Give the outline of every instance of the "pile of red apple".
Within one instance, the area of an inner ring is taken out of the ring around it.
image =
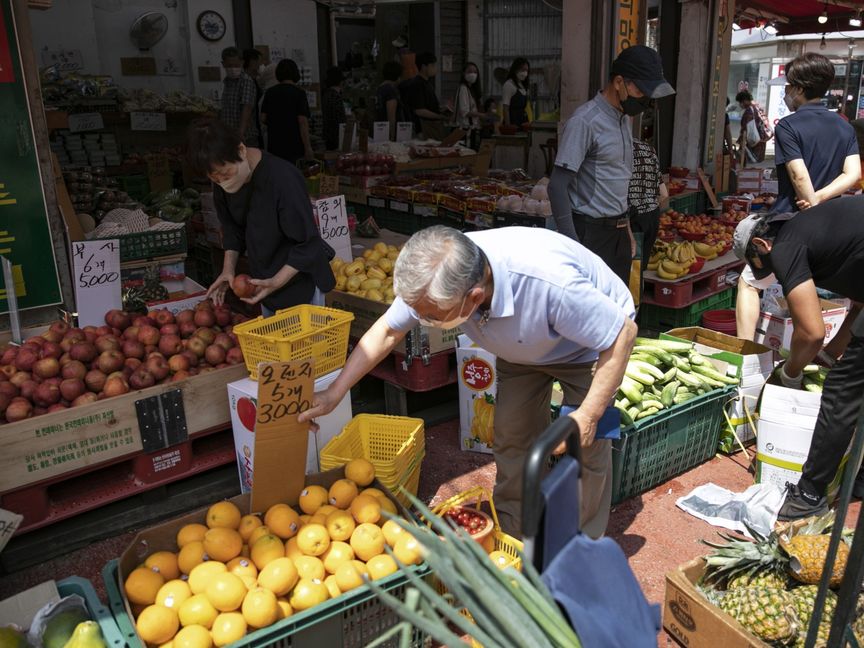
[[[175,315],[166,309],[151,311],[146,317],[112,309],[105,316],[105,326],[73,328],[64,322],[55,322],[41,335],[29,338],[20,346],[8,345],[0,351],[0,422],[14,422],[34,416],[87,404],[161,384],[178,381],[200,374],[245,362],[232,326],[247,319],[223,306],[214,307],[207,299],[191,309],[181,311]]]

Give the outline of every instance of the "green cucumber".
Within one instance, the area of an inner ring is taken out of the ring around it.
[[[693,371],[699,374],[703,377],[708,378],[721,383],[729,385],[738,385],[740,381],[736,378],[732,378],[724,375],[718,371],[711,365],[693,365]]]
[[[647,346],[637,346],[633,349],[634,353],[645,354],[654,356],[663,363],[667,365],[672,365],[673,361],[672,354],[664,350],[657,347]]]
[[[627,409],[623,408],[618,408],[620,416],[620,425],[624,427],[632,425],[634,421]]]
[[[819,365],[813,364],[809,364],[804,367],[802,371],[805,375],[810,374],[818,374],[821,369]]]
[[[635,338],[635,344],[638,346],[651,346],[674,354],[677,353],[687,353],[693,348],[693,344],[688,342],[681,342],[669,340],[662,340],[639,337]]]
[[[649,374],[638,371],[635,369],[631,369],[628,364],[628,368],[625,372],[625,376],[636,382],[640,383],[644,385],[651,385],[655,382],[655,378]]]
[[[639,360],[630,360],[628,363],[628,369],[632,368],[651,375],[656,380],[661,380],[665,373],[653,365]]]
[[[705,383],[700,377],[694,374],[681,371],[679,371],[676,376],[678,381],[679,381],[684,385],[688,387],[697,389],[703,387]]]
[[[667,384],[664,388],[661,395],[661,401],[665,408],[672,406],[675,397],[680,384],[679,382],[674,381]]]
[[[673,400],[674,404],[677,405],[685,403],[692,399],[696,398],[696,394],[687,393],[685,394],[676,395]]]
[[[638,414],[635,418],[636,421],[646,418],[655,414],[660,411],[656,408],[647,408]]]
[[[626,413],[633,421],[638,416],[640,412],[639,408],[635,407],[631,407],[630,409],[629,407]]]
[[[641,384],[625,376],[622,380],[622,383],[619,389],[624,396],[632,403],[639,403],[642,399],[642,388]]]
[[[645,409],[654,409],[658,411],[664,408],[663,403],[657,400],[651,399],[643,402]]]
[[[662,384],[666,384],[675,379],[678,369],[673,366],[670,370],[666,372],[661,380]]]
[[[650,354],[638,353],[633,353],[630,357],[630,361],[636,360],[650,364],[655,367],[659,367],[663,364],[661,360],[655,356]]]
[[[687,371],[691,371],[691,366],[690,362],[683,358],[676,355],[673,358],[674,365],[678,370]]]
[[[815,383],[808,383],[804,382],[804,389],[807,391],[817,393],[822,393],[824,388],[820,385]]]

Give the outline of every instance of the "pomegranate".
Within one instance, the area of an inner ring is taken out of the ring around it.
[[[61,371],[61,377],[64,379],[78,379],[83,380],[87,373],[87,368],[81,361],[73,360],[66,364]]]
[[[93,343],[84,341],[86,342],[79,342],[74,344],[69,351],[69,354],[72,360],[78,360],[85,363],[91,362],[98,356],[99,352]]]
[[[101,392],[104,388],[105,383],[107,379],[107,375],[98,369],[94,369],[87,372],[87,373],[84,379],[87,389],[93,392]]]
[[[19,351],[15,359],[15,366],[20,371],[31,371],[33,367],[39,358],[37,352],[30,347],[24,346]]]
[[[236,275],[231,285],[233,291],[239,298],[249,298],[257,294],[258,288],[255,284],[251,283],[251,277],[247,274]]]
[[[227,351],[226,356],[226,362],[230,365],[242,364],[244,361],[242,350],[237,345]]]
[[[37,376],[43,379],[51,378],[60,374],[60,366],[58,360],[52,357],[50,358],[44,358],[36,362],[33,366],[33,373]]]
[[[128,393],[130,390],[130,386],[124,377],[116,376],[112,376],[107,379],[104,388],[105,397],[114,397]]]
[[[117,329],[124,330],[131,325],[131,318],[128,314],[121,310],[114,309],[105,314],[105,321],[107,325],[113,329]]]
[[[159,340],[158,347],[159,350],[164,356],[169,357],[178,353],[182,350],[182,341],[180,337],[176,335],[166,335]]]
[[[109,334],[98,337],[94,344],[96,349],[100,353],[110,350],[120,351],[122,347],[122,342],[117,337],[112,334]]]
[[[61,392],[59,387],[57,384],[45,382],[39,385],[34,393],[33,400],[36,405],[42,407],[46,408],[60,401],[61,397]]]
[[[144,365],[147,371],[153,376],[156,381],[160,381],[166,378],[170,373],[170,367],[165,358],[160,355],[153,355],[147,359]]]
[[[140,326],[137,340],[146,346],[154,346],[159,343],[160,335],[158,328],[149,325]]]
[[[223,362],[226,358],[226,350],[221,346],[217,344],[212,344],[205,349],[205,358],[208,363],[214,366]]]
[[[106,375],[118,370],[122,367],[125,359],[121,351],[109,350],[101,353],[96,362],[98,369]]]
[[[145,355],[145,349],[143,344],[136,340],[126,340],[122,346],[122,353],[128,358],[135,358],[142,359]],[[130,327],[127,331],[132,329]]]
[[[129,384],[132,389],[145,389],[153,386],[156,381],[154,376],[142,366],[135,370],[129,378]]]
[[[179,335],[180,328],[178,324],[172,323],[170,324],[166,324],[160,327],[159,331],[161,336],[174,335]]]

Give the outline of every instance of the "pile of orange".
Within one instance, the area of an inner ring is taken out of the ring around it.
[[[376,477],[372,463],[358,458],[345,466],[346,478],[338,480],[328,489],[316,485],[305,488],[299,498],[299,511],[284,503],[271,506],[262,517],[244,514],[230,501],[217,502],[208,509],[204,524],[187,524],[177,534],[177,552],[159,551],[148,556],[142,564],[127,576],[124,589],[134,614],[139,635],[148,645],[175,648],[206,648],[229,645],[256,629],[266,627],[295,613],[313,607],[362,585],[364,576],[377,580],[398,571],[397,563],[384,549],[389,545],[397,559],[408,566],[422,561],[419,543],[397,523],[382,516],[382,511],[397,513],[394,503],[380,490],[368,487]]]

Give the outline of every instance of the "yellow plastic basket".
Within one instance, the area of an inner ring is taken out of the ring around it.
[[[391,484],[405,476],[412,466],[425,452],[425,431],[423,419],[381,415],[358,414],[343,429],[341,433],[329,441],[320,452],[320,464],[323,472],[343,465],[356,458],[364,458],[370,461],[375,467],[377,478],[386,484]]]
[[[408,508],[410,508],[411,504],[406,495],[399,489],[399,485],[416,497],[419,486],[421,467],[423,455],[411,467],[404,480],[393,487],[384,482],[381,483],[390,490],[398,501]]]
[[[354,317],[352,313],[336,309],[307,305],[301,305],[279,311],[269,318],[259,317],[234,327],[251,379],[257,380],[258,364],[262,362],[314,360],[314,377],[320,377],[344,366],[347,354],[350,326]]]

